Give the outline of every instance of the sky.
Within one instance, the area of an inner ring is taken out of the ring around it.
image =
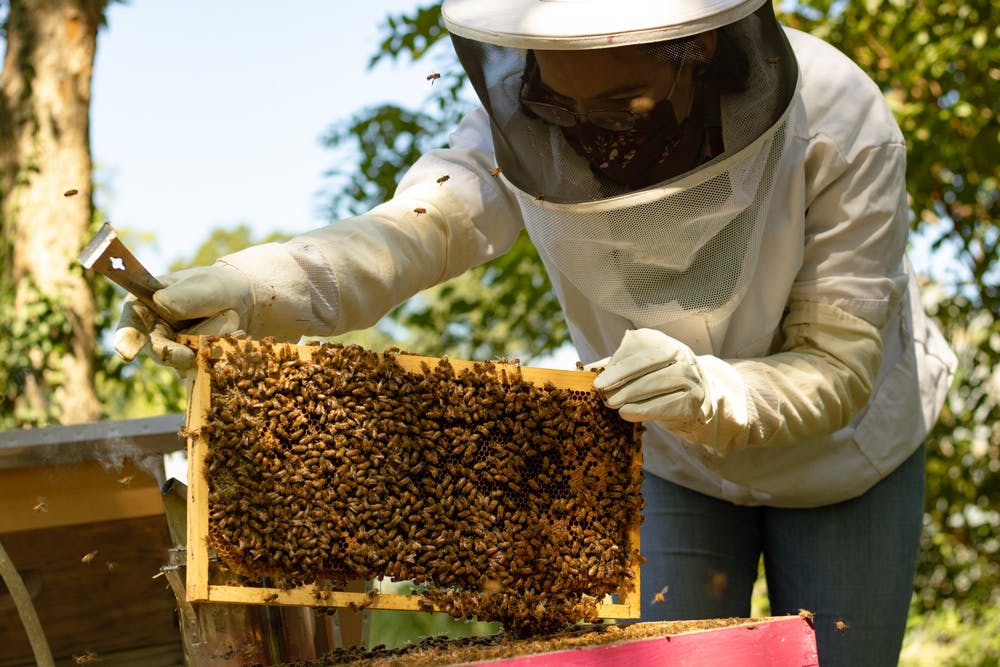
[[[108,25],[99,33],[91,105],[91,142],[95,168],[95,201],[142,262],[155,274],[166,273],[171,262],[192,256],[213,228],[248,224],[258,239],[272,231],[301,232],[323,225],[324,175],[338,157],[319,142],[327,127],[370,105],[387,101],[418,107],[429,93],[427,74],[437,70],[435,59],[414,64],[386,62],[369,71],[367,61],[376,52],[387,14],[413,11],[422,0],[368,0],[364,1],[302,0],[281,3],[258,0],[130,0],[109,6]],[[920,271],[931,265],[926,239],[913,238],[913,261]]]
[[[300,232],[322,225],[324,172],[333,166],[336,155],[319,142],[327,127],[370,105],[388,101],[416,106],[426,98],[433,62],[384,63],[369,71],[366,64],[382,39],[380,27],[388,14],[413,11],[419,0],[367,0],[363,3],[304,0],[282,3],[253,0],[129,0],[128,4],[112,4],[108,11],[108,25],[99,33],[92,92],[91,144],[95,167],[95,202],[152,274],[164,274],[172,261],[193,255],[213,228],[249,224],[258,238],[271,231]]]

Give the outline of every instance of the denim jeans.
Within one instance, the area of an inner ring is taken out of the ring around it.
[[[772,616],[798,613],[801,608],[813,612],[821,666],[875,667],[897,665],[911,597],[922,524],[924,489],[924,450],[921,446],[906,462],[862,496],[836,504],[808,509],[739,506],[692,491],[647,473],[643,489],[646,501],[640,548],[647,560],[641,571],[642,621],[748,617],[759,560],[763,557]],[[661,602],[656,594],[666,588]]]

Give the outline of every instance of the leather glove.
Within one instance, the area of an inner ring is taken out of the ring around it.
[[[603,396],[606,406],[618,410],[622,418],[629,421],[658,421],[671,431],[692,440],[708,427],[715,430],[724,425],[729,429],[745,426],[747,418],[742,381],[735,372],[728,373],[718,365],[725,363],[713,357],[699,357],[685,344],[661,332],[649,328],[627,331],[618,349],[604,364],[604,370],[594,378],[594,387]],[[717,418],[720,410],[727,412],[725,423]],[[721,381],[730,383],[728,387],[719,387]],[[723,377],[716,377],[717,372],[723,373]]]
[[[206,318],[184,332],[190,334],[217,335],[244,335],[254,303],[252,284],[242,271],[223,263],[217,263],[210,266],[183,270],[158,278],[166,287],[154,293],[153,299],[164,314],[176,321]],[[174,340],[177,333],[160,317],[148,307],[130,296],[123,305],[123,311],[115,332],[114,348],[124,360],[130,361],[145,348],[156,362],[184,371],[194,366],[195,356],[192,350]]]

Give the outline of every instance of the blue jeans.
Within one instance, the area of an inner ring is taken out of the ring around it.
[[[692,491],[647,473],[643,488],[646,506],[640,549],[648,561],[641,567],[642,621],[744,617],[750,614],[751,594],[758,572],[759,558],[763,555],[772,616],[795,614],[802,608],[814,613],[820,665],[824,667],[897,665],[911,598],[922,524],[924,488],[924,450],[921,446],[905,463],[862,496],[832,505],[808,509],[739,506]],[[666,586],[662,602],[653,597]]]

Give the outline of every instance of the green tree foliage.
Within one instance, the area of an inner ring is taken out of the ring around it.
[[[282,232],[272,232],[259,239],[254,239],[252,229],[246,224],[239,224],[232,228],[216,228],[211,231],[207,240],[197,249],[192,257],[174,262],[167,268],[172,272],[195,266],[205,266],[211,264],[224,255],[235,252],[255,244],[285,241],[291,237],[287,234]]]
[[[369,63],[372,67],[386,60],[406,59],[442,63],[427,70],[428,95],[417,110],[389,104],[362,110],[347,121],[335,124],[323,138],[327,146],[353,157],[352,161],[327,173],[333,182],[329,211],[332,219],[360,213],[389,198],[407,167],[428,150],[446,145],[447,136],[473,104],[463,92],[466,78],[450,50],[450,43],[440,19],[439,3],[430,3],[407,13],[388,16],[383,27],[385,36]],[[558,349],[568,341],[568,329],[537,252],[523,233],[509,253],[487,264],[426,291],[394,310],[379,327],[401,347],[424,354],[476,359],[517,356],[525,363]]]
[[[960,3],[935,0],[848,3],[822,0],[792,6],[784,16],[785,22],[823,38],[845,52],[881,86],[907,139],[909,160],[908,184],[917,235],[931,240],[936,265],[930,278],[938,284],[928,291],[930,307],[960,358],[960,370],[944,413],[928,441],[928,477],[924,540],[917,582],[918,603],[929,610],[945,600],[969,613],[1000,604],[1000,371],[1000,304],[998,244],[998,162],[1000,55],[1000,32],[991,0]]]
[[[991,18],[991,3],[985,0],[961,4],[935,0],[876,2],[815,1],[779,3],[783,22],[821,37],[845,52],[881,86],[906,136],[910,157],[908,184],[918,237],[929,240],[936,268],[928,278],[927,303],[960,357],[961,369],[942,417],[928,441],[928,473],[926,527],[917,584],[918,609],[947,603],[972,614],[1000,601],[998,481],[1000,477],[1000,373],[997,369],[1000,341],[997,243],[998,160],[997,83],[1000,78],[1000,29]],[[363,110],[348,121],[334,126],[326,137],[329,147],[342,151],[352,147],[357,163],[330,175],[346,177],[331,200],[331,218],[364,210],[390,196],[403,171],[422,151],[445,144],[446,133],[469,106],[462,94],[464,79],[456,60],[444,54],[438,3],[424,3],[412,12],[389,16],[383,26],[385,38],[370,61],[372,66],[389,59],[436,60],[441,79],[433,79],[422,111],[389,106]],[[386,326],[410,327],[427,354],[529,356],[556,348],[567,340],[566,329],[536,253],[524,238],[506,256],[413,299],[395,311]]]

